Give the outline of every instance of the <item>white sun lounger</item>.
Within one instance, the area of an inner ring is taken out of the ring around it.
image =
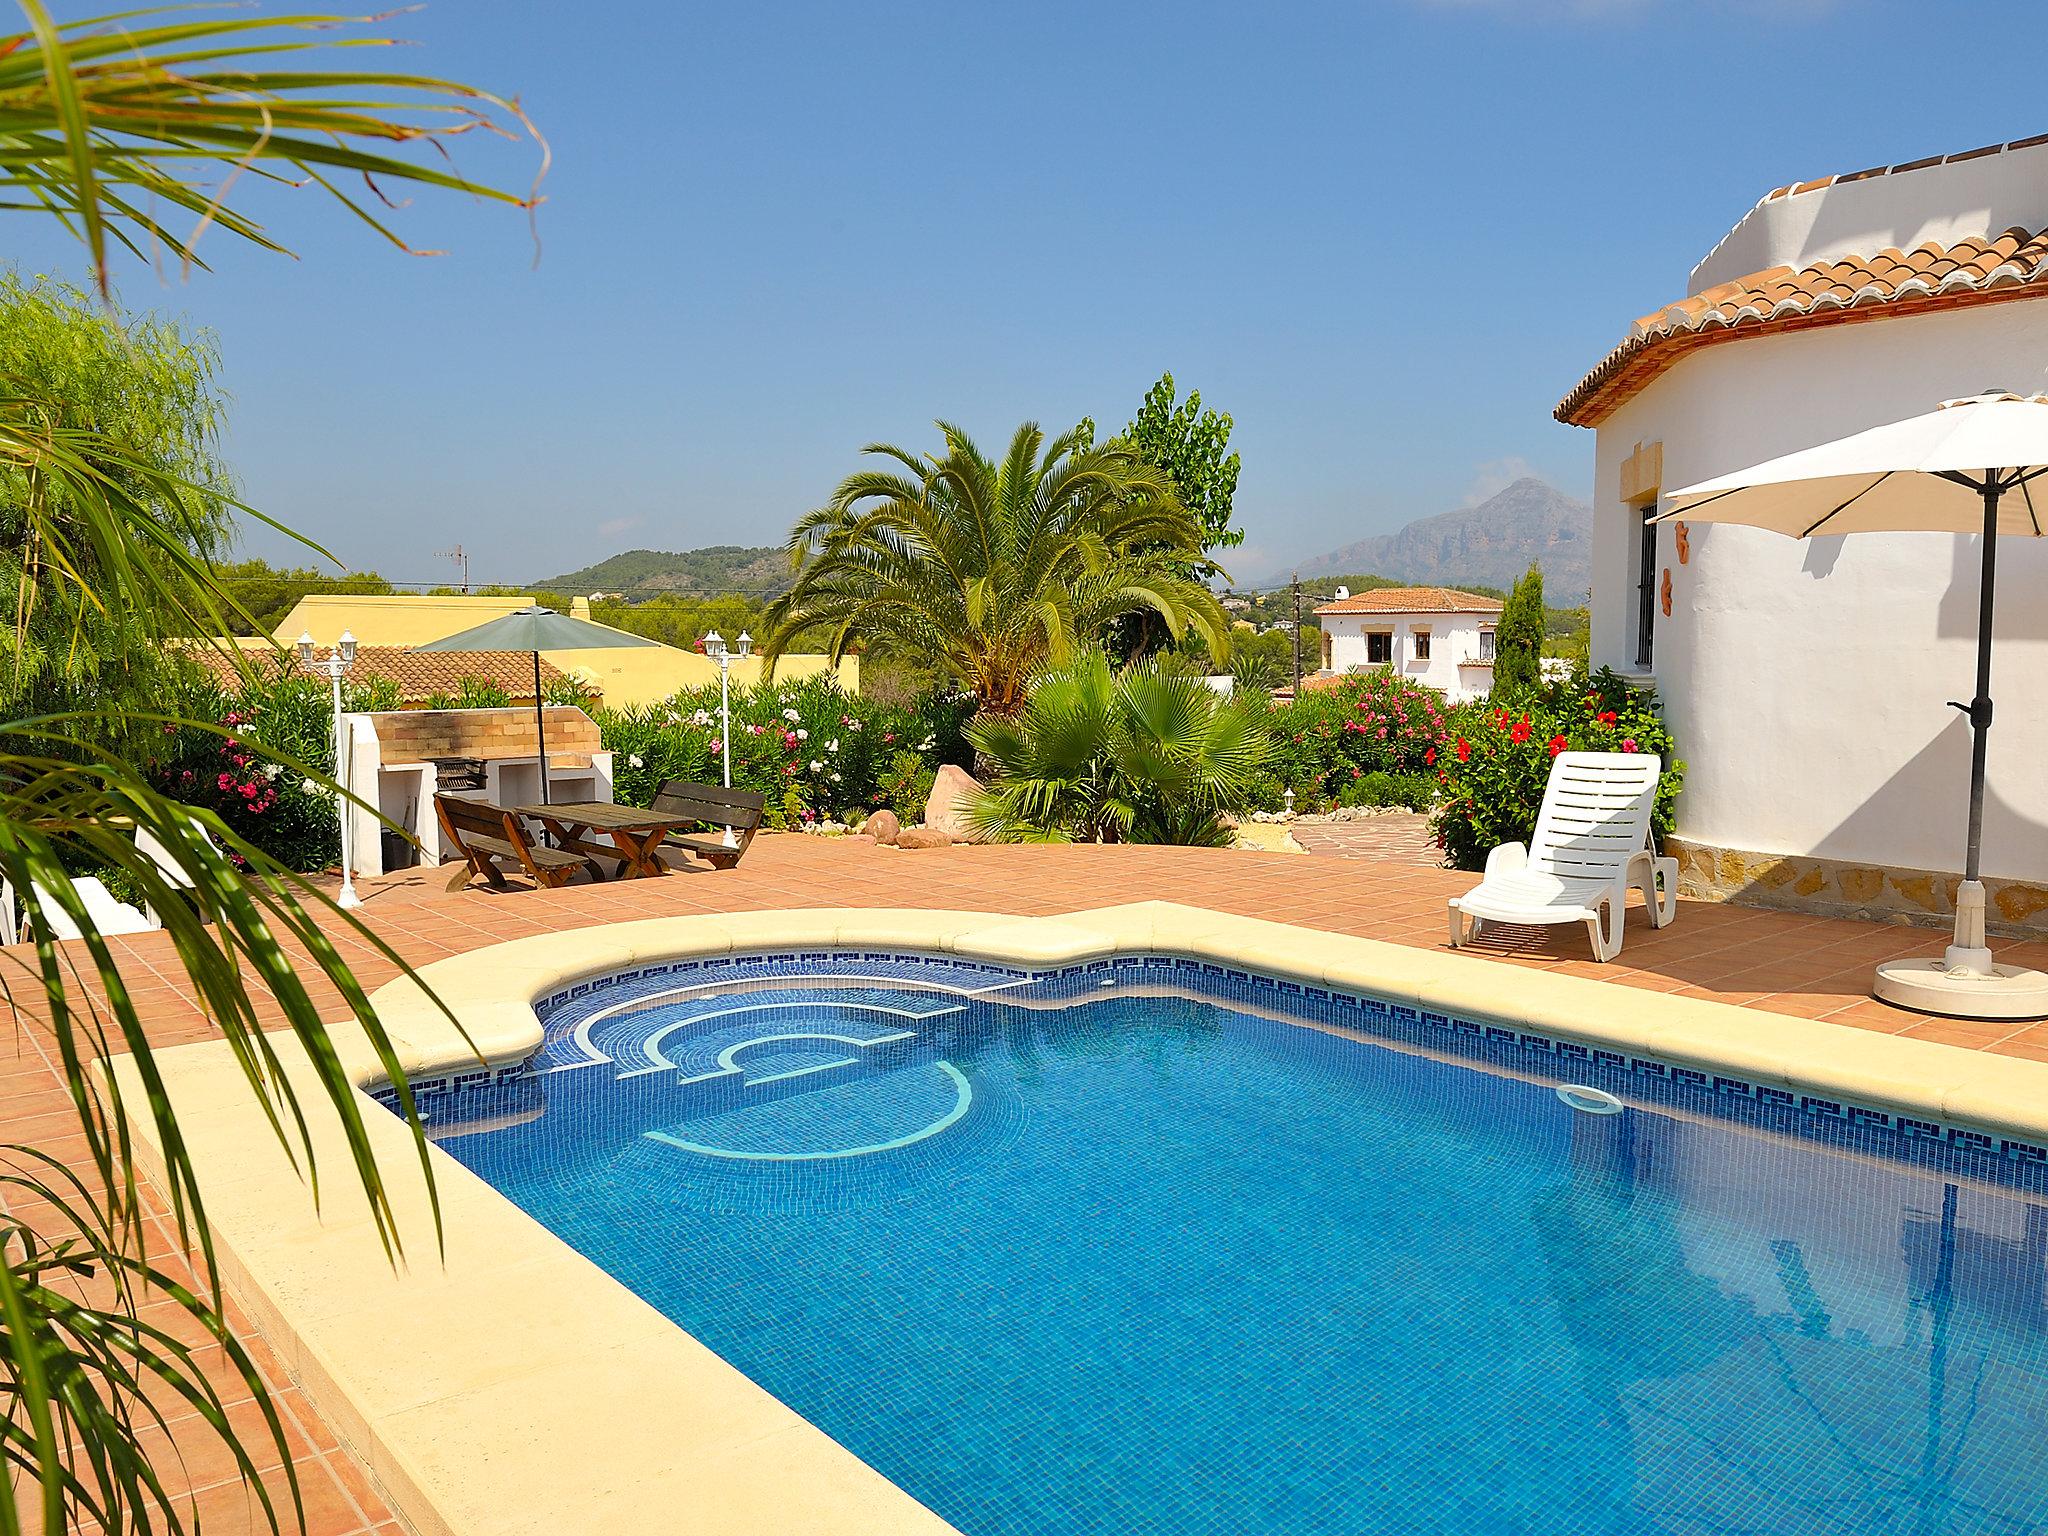
[[[118,901],[97,877],[79,876],[70,882],[96,931],[104,937],[153,931],[161,926],[158,920],[142,909]],[[36,901],[56,940],[78,939],[84,935],[52,894],[37,886]],[[21,941],[27,914],[18,910],[13,890],[0,888],[0,912],[4,912],[6,927],[4,942],[11,944]]]
[[[1453,948],[1478,935],[1487,921],[1536,925],[1584,922],[1597,960],[1610,961],[1621,949],[1628,889],[1641,888],[1654,926],[1665,926],[1676,914],[1677,860],[1652,854],[1649,829],[1662,760],[1651,754],[1564,752],[1555,759],[1531,844],[1508,843],[1491,850],[1480,886],[1448,903],[1450,942]]]

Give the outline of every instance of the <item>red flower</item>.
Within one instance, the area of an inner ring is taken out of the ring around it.
[[[1432,746],[1425,751],[1424,760],[1426,766],[1433,766],[1437,756],[1436,749]]]
[[[1621,744],[1621,750],[1625,753],[1633,753],[1638,751],[1638,743],[1633,739],[1625,739]]]
[[[1457,740],[1455,749],[1457,758],[1461,762],[1469,761],[1471,754],[1470,744],[1461,736]]]
[[[1569,744],[1566,737],[1560,734],[1552,738],[1549,743],[1550,755],[1554,758],[1566,750]]]
[[[1510,730],[1510,740],[1517,745],[1527,742],[1531,735],[1531,723],[1529,718],[1525,713],[1521,718]]]
[[[1613,711],[1605,711],[1598,714],[1596,718],[1599,724],[1611,727],[1617,723],[1618,715]]]

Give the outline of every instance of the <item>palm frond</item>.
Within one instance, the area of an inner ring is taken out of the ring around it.
[[[155,246],[196,265],[198,237],[210,227],[273,250],[284,247],[228,199],[239,177],[253,172],[275,184],[316,186],[403,251],[413,249],[389,224],[331,179],[342,174],[361,179],[372,198],[388,206],[381,184],[410,184],[455,191],[533,210],[548,151],[515,101],[450,80],[401,72],[275,67],[301,55],[324,61],[351,49],[393,47],[398,39],[347,31],[363,21],[337,15],[219,16],[138,26],[142,12],[57,25],[41,0],[19,0],[28,31],[0,40],[0,190],[23,200],[0,205],[56,214],[86,244],[101,292],[109,292],[109,242],[140,254]],[[450,141],[473,132],[535,139],[542,160],[531,190],[517,194],[462,175],[446,158]],[[156,210],[176,210],[191,217],[189,229],[174,232]]]

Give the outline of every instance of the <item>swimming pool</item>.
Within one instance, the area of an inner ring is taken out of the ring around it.
[[[439,1143],[554,1232],[963,1531],[2022,1532],[2047,1529],[2040,1447],[2048,1422],[2048,1152],[2020,1143],[1190,961],[1148,956],[1033,973],[916,955],[824,953],[660,965],[544,999],[545,1044],[534,1071],[424,1098]],[[1568,1106],[1559,1085],[1596,1089]]]

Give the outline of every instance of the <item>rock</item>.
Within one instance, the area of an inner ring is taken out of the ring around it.
[[[954,841],[972,841],[964,815],[967,806],[984,787],[963,769],[949,763],[938,768],[925,811],[924,827],[938,830]]]
[[[862,831],[881,845],[895,845],[902,831],[899,818],[891,811],[884,809],[873,813],[862,823]]]
[[[918,826],[900,830],[893,846],[904,849],[918,849],[939,848],[949,846],[953,840],[944,830],[928,826]]]

